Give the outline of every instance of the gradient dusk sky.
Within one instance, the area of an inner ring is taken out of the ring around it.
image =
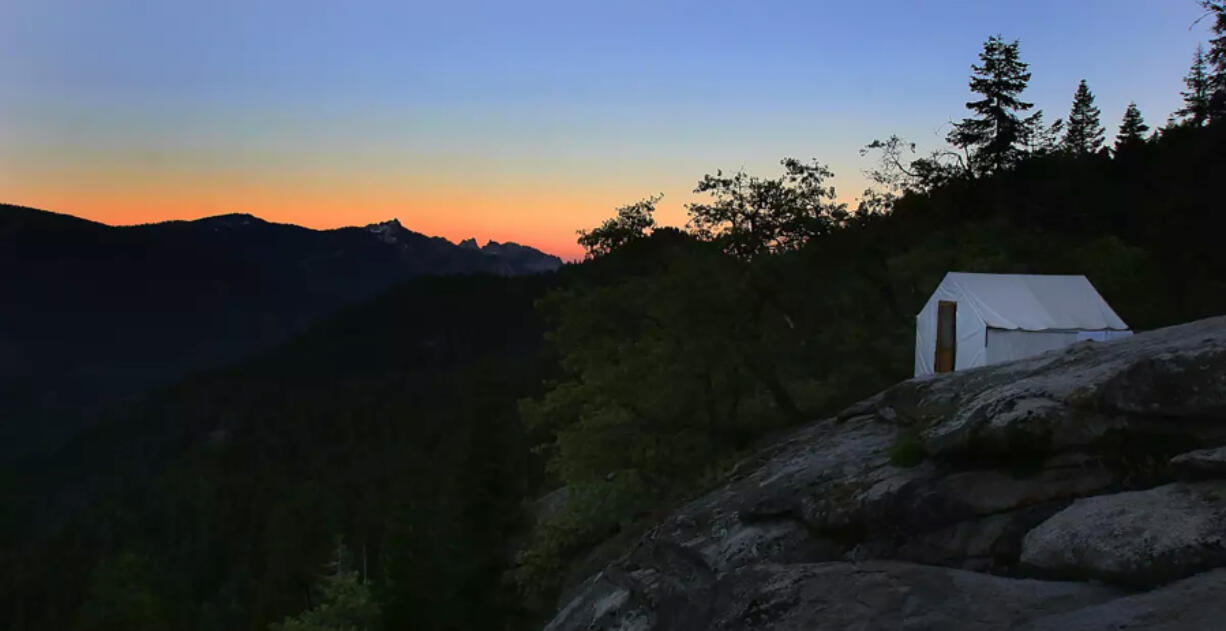
[[[660,220],[679,225],[699,177],[720,168],[774,176],[781,157],[817,158],[833,168],[840,197],[851,203],[866,185],[859,147],[894,132],[934,149],[968,99],[968,71],[988,34],[1017,38],[1034,75],[1027,96],[1052,119],[1066,116],[1077,82],[1084,77],[1096,95],[1111,137],[1128,101],[1135,100],[1153,128],[1179,107],[1179,92],[1197,42],[1208,38],[1195,0],[966,0],[618,2],[417,2],[0,0],[0,201],[59,211],[118,225],[237,212],[319,228],[363,224],[396,217],[408,228],[457,240],[466,237],[524,242],[570,258],[578,254],[573,231],[596,224],[618,205],[663,192]]]

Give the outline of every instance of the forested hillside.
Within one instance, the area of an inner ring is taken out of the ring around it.
[[[910,376],[914,315],[946,270],[1086,274],[1128,325],[1141,330],[1226,312],[1226,261],[1219,252],[1226,221],[1220,174],[1226,173],[1226,6],[1211,1],[1217,38],[1189,75],[1184,109],[1153,134],[1132,107],[1110,147],[1089,84],[1076,86],[1069,116],[1049,125],[1023,96],[1030,75],[1018,43],[990,37],[972,71],[968,117],[955,125],[944,148],[925,154],[895,136],[869,145],[877,186],[853,209],[840,203],[820,162],[784,159],[779,177],[723,172],[702,178],[684,230],[654,224],[655,197],[623,207],[608,222],[579,234],[589,259],[554,275],[533,278],[453,277],[414,280],[320,324],[284,346],[220,372],[200,376],[118,409],[49,460],[12,473],[5,486],[2,615],[12,629],[264,629],[403,628],[423,629],[530,628],[551,615],[560,589],[587,575],[653,516],[720,479],[749,447]]]
[[[552,276],[516,279],[476,276],[420,279],[330,319],[296,341],[230,369],[193,378],[110,413],[108,418],[5,488],[3,606],[6,628],[209,629],[258,629],[312,604],[310,590],[341,537],[353,554],[353,566],[375,582],[385,621],[392,628],[487,628],[514,603],[503,601],[499,575],[510,533],[518,527],[519,502],[535,485],[535,466],[514,412],[516,399],[538,390],[549,364],[540,347],[540,326],[532,300],[556,281]]]

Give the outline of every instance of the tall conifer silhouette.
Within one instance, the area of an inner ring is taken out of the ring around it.
[[[1140,111],[1134,102],[1130,102],[1124,114],[1114,145],[1114,150],[1117,154],[1128,149],[1139,145],[1145,142],[1145,135],[1149,130],[1149,126],[1145,124]]]
[[[1070,153],[1077,154],[1088,154],[1098,152],[1102,147],[1105,135],[1105,131],[1100,122],[1100,110],[1094,103],[1094,95],[1089,89],[1086,81],[1082,78],[1075,93],[1072,107],[1069,115],[1063,143],[1064,149]]]
[[[1019,117],[1020,113],[1032,108],[1033,104],[1021,100],[1021,94],[1026,88],[1031,76],[1027,64],[1021,61],[1018,41],[1006,42],[999,36],[991,36],[986,42],[979,56],[980,64],[972,66],[972,74],[969,85],[973,92],[982,96],[979,100],[968,102],[965,106],[975,114],[955,124],[947,139],[953,145],[963,150],[968,157],[973,171],[980,174],[987,173],[1012,165],[1025,153],[1025,145],[1028,135],[1025,122]]]

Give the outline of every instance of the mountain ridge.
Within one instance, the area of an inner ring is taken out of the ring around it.
[[[350,225],[331,228],[314,228],[292,223],[272,221],[247,212],[231,212],[205,216],[193,219],[171,219],[160,221],[129,224],[111,224],[66,213],[27,206],[0,202],[0,235],[16,226],[22,227],[18,213],[38,216],[47,220],[114,229],[145,229],[153,227],[176,225],[206,225],[214,227],[236,227],[253,223],[259,225],[294,229],[315,233],[328,233],[346,230],[361,229],[379,234],[386,229],[403,231],[415,235],[446,242],[458,247],[474,249],[488,253],[496,253],[500,246],[512,246],[536,253],[546,259],[555,259],[560,267],[563,261],[560,257],[535,247],[513,241],[499,241],[489,238],[485,246],[479,245],[477,239],[471,237],[454,242],[445,237],[430,235],[407,228],[395,217],[362,225]]]
[[[0,428],[0,436],[7,445],[28,444],[30,439],[12,435],[33,426],[77,425],[82,410],[95,410],[108,401],[135,394],[201,369],[219,366],[287,339],[319,318],[417,276],[479,274],[511,276],[554,272],[563,265],[558,257],[521,245],[470,249],[404,228],[397,220],[325,230],[270,222],[245,212],[130,226],[113,226],[67,214],[0,203],[0,267],[19,272],[0,277],[4,307],[0,325],[0,416],[13,420]],[[73,416],[74,421],[47,421],[48,417]]]

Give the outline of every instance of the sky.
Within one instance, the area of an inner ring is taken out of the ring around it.
[[[966,112],[968,70],[989,34],[1017,40],[1034,76],[1025,95],[1052,120],[1067,114],[1078,80],[1087,79],[1111,137],[1128,102],[1134,100],[1154,128],[1181,106],[1179,93],[1196,44],[1209,38],[1196,0],[827,0],[483,2],[357,1],[0,0],[0,200],[122,225],[243,211],[273,221],[327,228],[397,219],[408,228],[457,240],[468,237],[525,243],[570,259],[580,255],[574,231],[597,225],[620,205],[662,193],[658,220],[681,225],[698,179],[719,169],[775,177],[782,157],[820,160],[834,171],[839,198],[852,204],[868,184],[862,172],[873,165],[858,150],[876,138],[898,134],[931,150]]]

